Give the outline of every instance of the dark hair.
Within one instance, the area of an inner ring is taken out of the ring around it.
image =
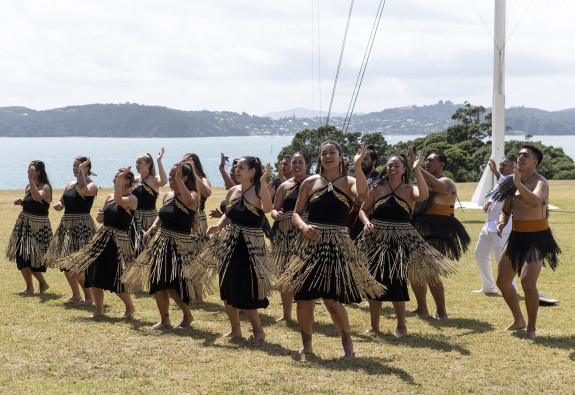
[[[505,157],[501,158],[509,161],[513,163],[516,162],[516,158],[515,158],[511,156],[503,156]]]
[[[74,161],[78,161],[81,163],[83,163],[87,161],[89,159],[85,156],[77,156],[74,160]],[[87,170],[87,176],[92,175],[91,168],[91,161],[88,165]]]
[[[145,162],[145,163],[150,165],[149,174],[153,175],[154,176],[156,175],[155,171],[154,162],[152,155],[149,153],[144,153],[146,154],[142,154],[137,158],[142,158]]]
[[[387,161],[383,171],[379,175],[377,180],[372,187],[377,187],[378,185],[388,183],[389,179],[387,172],[387,162],[393,158],[399,158],[403,164],[406,170],[402,176],[402,181],[407,184],[409,183],[410,173],[410,168],[408,165],[407,157],[403,154],[395,154],[390,156]]]
[[[542,162],[543,158],[543,153],[540,148],[532,144],[526,144],[522,145],[521,149],[528,149],[532,151],[535,155],[537,160],[538,160],[536,167]]]
[[[316,171],[317,175],[323,173],[323,167],[321,164],[321,150],[323,146],[330,144],[334,145],[337,149],[339,153],[341,160],[340,158],[339,169],[340,173],[346,175],[348,174],[346,166],[344,166],[344,157],[343,152],[340,145],[335,141],[330,139],[323,142],[320,146],[320,151],[317,163]]]
[[[304,159],[305,164],[307,165],[309,164],[309,160],[308,156],[303,152],[301,151],[297,151],[290,155],[290,156],[293,160],[293,156],[299,155],[303,157]]]
[[[258,157],[248,156],[242,157],[246,162],[248,166],[248,169],[255,169],[255,173],[253,178],[253,182],[256,195],[259,198],[261,198],[260,194],[261,188],[261,178],[263,174],[263,169],[261,161]]]
[[[447,159],[446,155],[441,152],[436,151],[432,151],[429,155],[437,155],[439,161],[447,165]]]
[[[50,188],[50,202],[52,199],[52,187],[45,169],[45,165],[43,161],[39,160],[34,160],[29,163],[33,165],[36,170],[40,172],[38,179],[39,183],[43,184],[47,184]]]
[[[129,183],[128,187],[130,187],[131,188],[133,186],[135,177],[133,172],[131,171],[130,171],[124,176],[128,181],[129,179]],[[123,172],[127,169],[125,168],[121,168],[116,171],[122,173]]]
[[[282,158],[282,160],[286,159],[291,161],[292,155],[290,154],[284,154]]]
[[[184,183],[187,189],[191,192],[198,192],[195,174],[196,174],[196,170],[194,169],[194,165],[192,161],[183,161],[173,165],[173,167],[177,167],[182,162],[182,177],[187,175],[187,179]]]
[[[372,145],[368,145],[365,152],[369,155],[372,161],[376,161],[379,162],[378,154],[376,150],[375,152],[375,147]]]
[[[195,172],[200,178],[206,178],[206,175],[203,169],[200,159],[198,155],[194,153],[188,153],[183,157],[187,160],[192,161],[194,166]]]

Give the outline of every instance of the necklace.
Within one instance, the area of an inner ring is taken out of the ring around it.
[[[537,172],[534,172],[532,175],[527,178],[528,179],[524,181],[522,180],[521,179],[521,183],[524,184],[530,180],[531,178],[537,174]]]

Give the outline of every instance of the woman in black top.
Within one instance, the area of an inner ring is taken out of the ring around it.
[[[159,215],[144,236],[154,235],[147,247],[138,257],[132,266],[124,276],[125,284],[131,288],[138,289],[142,284],[149,285],[150,294],[154,294],[160,315],[161,321],[154,325],[154,328],[167,328],[172,326],[169,315],[170,297],[176,302],[183,312],[183,319],[177,328],[188,328],[194,319],[188,304],[195,295],[192,282],[184,278],[183,273],[184,268],[188,267],[201,249],[199,238],[191,231],[197,227],[198,194],[193,163],[181,162],[172,167],[169,174],[169,184],[172,191],[164,196],[163,206],[159,209]],[[161,228],[155,233],[157,227]]]
[[[49,248],[44,257],[47,266],[57,266],[57,260],[65,257],[79,250],[91,240],[97,230],[90,213],[98,188],[96,184],[90,179],[91,171],[91,162],[89,158],[80,155],[73,161],[73,172],[76,179],[67,185],[62,196],[52,207],[57,211],[64,209],[64,214],[51,242]],[[72,291],[72,296],[65,300],[91,304],[93,301],[90,289],[84,287],[84,276],[74,277],[69,272],[64,271],[67,280]],[[83,300],[80,291],[80,286],[83,286],[84,296]]]
[[[262,166],[260,160],[254,157],[244,157],[237,162],[236,177],[241,183],[228,190],[226,211],[217,224],[208,228],[207,234],[219,233],[213,237],[189,269],[185,273],[186,277],[205,287],[209,287],[211,278],[218,273],[219,280],[220,296],[224,303],[231,325],[231,331],[223,337],[242,337],[239,316],[240,308],[252,323],[253,333],[248,339],[260,342],[266,338],[256,309],[268,307],[269,303],[267,298],[272,290],[267,265],[267,251],[263,232],[261,226],[265,213],[272,209],[271,197],[266,186],[266,181],[272,167],[267,163],[266,171],[262,174]]]
[[[291,166],[293,177],[282,183],[277,189],[275,194],[274,207],[271,212],[271,216],[275,220],[273,237],[270,244],[270,266],[278,277],[284,272],[290,259],[296,251],[293,242],[299,233],[299,231],[293,224],[292,217],[298,196],[301,184],[307,176],[308,160],[304,153],[296,152],[291,157]],[[283,307],[283,316],[277,319],[277,321],[288,320],[292,320],[292,314],[293,294],[289,291],[281,292],[282,305]]]
[[[363,172],[359,171],[354,178],[347,175],[340,146],[335,141],[329,140],[321,145],[318,163],[319,174],[307,178],[301,185],[292,220],[294,224],[301,232],[295,243],[296,252],[290,261],[288,267],[278,281],[277,286],[283,292],[292,291],[297,302],[297,316],[303,344],[298,353],[313,354],[312,341],[312,330],[315,305],[316,299],[322,298],[334,323],[341,334],[343,348],[340,355],[350,357],[354,355],[347,312],[341,303],[359,303],[364,296],[373,298],[381,295],[385,289],[371,277],[365,264],[365,257],[357,250],[348,234],[347,219],[354,202],[357,198],[364,201],[367,190],[367,183]],[[354,158],[354,165],[359,169],[365,150],[365,143]],[[303,221],[303,215],[307,207],[309,223]]]
[[[28,169],[28,179],[29,183],[26,188],[24,198],[14,200],[14,205],[22,205],[22,211],[19,215],[8,243],[6,251],[7,260],[15,261],[24,278],[27,287],[21,293],[34,293],[33,277],[37,279],[39,283],[38,293],[44,293],[49,287],[42,273],[46,272],[46,267],[42,265],[42,259],[48,248],[52,237],[52,232],[48,214],[49,209],[52,198],[52,189],[42,161],[37,160],[30,163]]]
[[[93,239],[79,251],[59,261],[60,267],[78,276],[86,272],[84,287],[91,288],[96,310],[91,317],[95,318],[104,314],[104,289],[114,293],[125,303],[125,311],[122,317],[129,317],[133,315],[134,309],[130,296],[126,291],[121,279],[125,269],[132,265],[134,257],[133,249],[128,234],[128,229],[132,221],[137,205],[137,199],[131,192],[134,180],[134,176],[129,167],[117,171],[114,180],[114,193],[107,196],[104,206],[97,214],[96,220],[103,225],[97,232]]]
[[[161,149],[157,156],[158,170],[158,176],[156,173],[152,156],[148,153],[140,155],[136,161],[136,169],[140,176],[137,180],[137,186],[132,190],[132,194],[138,199],[138,205],[130,230],[130,237],[132,241],[134,250],[136,257],[145,247],[147,240],[142,238],[143,234],[148,230],[157,216],[156,203],[159,193],[160,187],[164,186],[168,181],[167,175],[162,164],[162,159],[164,152],[164,148]]]

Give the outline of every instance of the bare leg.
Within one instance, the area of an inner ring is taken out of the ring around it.
[[[412,311],[412,313],[422,316],[429,316],[429,313],[426,301],[427,287],[426,285],[422,286],[412,284],[411,286],[417,301],[417,306],[416,310]]]
[[[34,293],[34,286],[33,281],[32,272],[30,267],[26,267],[22,269],[21,268],[21,273],[25,281],[26,285],[26,289],[25,289],[19,292],[21,293]]]
[[[392,302],[394,309],[396,313],[397,321],[397,327],[393,335],[396,337],[402,337],[407,334],[406,323],[406,318],[405,320],[406,315],[405,302],[401,301],[396,302]]]
[[[355,356],[353,349],[353,343],[351,338],[349,321],[347,313],[345,309],[341,303],[334,300],[324,299],[324,303],[333,321],[336,326],[340,331],[342,340],[342,351],[340,352],[340,356],[351,357]]]
[[[296,307],[296,312],[298,323],[300,330],[302,338],[302,346],[297,353],[301,354],[313,354],[312,339],[312,335],[314,316],[315,304],[315,300],[298,300]]]
[[[67,302],[69,301],[80,302],[82,299],[80,291],[80,286],[79,282],[70,272],[66,271],[64,273],[67,281],[70,287],[73,295],[65,300]]]
[[[276,322],[287,320],[285,321],[291,321],[292,319],[292,311],[293,297],[293,293],[291,292],[281,292],[281,296],[283,311],[283,316],[275,320],[277,321]]]
[[[161,321],[152,326],[153,328],[160,329],[169,328],[171,327],[171,323],[169,315],[169,296],[167,291],[163,290],[161,291],[154,292],[154,295],[159,312],[160,313]]]
[[[525,295],[525,301],[528,319],[527,329],[524,336],[524,340],[531,340],[535,339],[536,325],[537,316],[539,304],[539,294],[536,285],[542,266],[542,261],[537,261],[533,262],[525,262],[522,268],[521,279],[522,288]]]
[[[183,314],[183,318],[177,328],[189,328],[194,319],[191,311],[188,304],[183,301],[179,293],[176,290],[170,289],[167,292],[181,309]]]
[[[92,288],[91,289],[92,293],[96,310],[92,315],[91,317],[94,318],[104,314],[104,290],[100,288],[94,288],[96,287]]]
[[[512,285],[512,281],[517,272],[512,266],[511,262],[504,252],[501,255],[498,265],[497,285],[501,292],[505,301],[513,314],[514,322],[505,329],[508,330],[516,330],[525,328],[526,324],[519,305],[518,295]]]
[[[32,275],[38,280],[39,284],[39,288],[37,291],[38,294],[42,294],[46,292],[49,288],[49,284],[46,281],[42,273],[43,272],[37,272],[31,271]]]
[[[133,304],[129,293],[127,292],[117,292],[116,295],[122,300],[125,305],[125,312],[120,316],[128,318],[132,317],[135,311],[134,305]]]
[[[201,286],[194,285],[193,288],[194,288],[195,296],[193,300],[197,302],[203,302],[203,299]]]
[[[370,310],[371,327],[364,332],[366,333],[373,332],[377,333],[380,332],[379,323],[380,325],[380,315],[382,304],[383,302],[370,299],[369,298],[368,302]]]
[[[252,325],[253,331],[253,335],[249,336],[248,340],[253,341],[263,341],[265,338],[265,334],[260,321],[257,309],[243,309],[244,313]]]
[[[78,285],[82,287],[84,294],[84,298],[82,302],[83,304],[88,305],[92,304],[93,303],[93,299],[91,289],[89,288],[84,287],[85,281],[85,273],[83,273],[78,279]]]
[[[434,285],[429,285],[430,291],[434,299],[436,306],[436,312],[433,316],[434,319],[443,320],[447,319],[448,317],[446,310],[445,303],[445,293],[443,283],[438,279]]]
[[[227,303],[227,301],[224,301],[224,305],[231,325],[231,331],[222,337],[242,337],[239,315],[239,309],[235,308]]]

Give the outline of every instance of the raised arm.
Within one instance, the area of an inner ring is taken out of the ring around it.
[[[221,162],[219,166],[219,170],[224,181],[225,187],[228,190],[232,188],[235,184],[232,180],[230,176],[226,171],[225,166],[225,156],[223,152],[221,154]]]
[[[189,191],[183,179],[182,174],[182,161],[177,166],[176,171],[175,180],[178,186],[178,189],[180,193],[180,198],[183,204],[190,209],[197,210],[198,204],[198,195],[194,192]]]
[[[158,187],[161,187],[167,184],[168,180],[168,177],[162,163],[162,158],[164,154],[165,150],[163,146],[157,156],[158,171],[158,175],[155,176],[156,182]]]
[[[98,191],[97,185],[89,179],[87,174],[90,162],[90,157],[85,162],[81,163],[78,168],[77,191],[83,196],[96,196]]]
[[[265,170],[263,174],[260,179],[261,188],[260,189],[262,209],[265,213],[269,213],[272,209],[273,205],[269,191],[267,185],[267,180],[269,175],[271,171],[271,164],[268,162]]]
[[[28,171],[29,184],[30,192],[32,197],[34,201],[40,202],[40,201],[44,200],[50,204],[51,198],[51,190],[49,184],[42,184],[42,187],[40,188],[37,187],[34,181],[34,174],[36,171],[35,167],[31,164]]]
[[[137,199],[134,195],[130,194],[123,196],[123,190],[126,173],[127,174],[131,169],[130,165],[129,167],[125,168],[122,172],[118,174],[115,185],[114,190],[114,202],[118,205],[124,207],[128,207],[134,210],[137,208]]]
[[[420,165],[421,155],[421,151],[418,151],[416,158],[412,165],[415,174],[417,185],[412,187],[411,196],[412,200],[416,202],[420,202],[426,200],[429,195],[429,191],[427,186],[426,181],[422,173]],[[413,153],[413,148],[408,146],[409,156],[412,157]]]
[[[361,142],[361,149],[359,149],[353,160],[356,171],[356,175],[355,182],[352,186],[352,193],[356,199],[362,202],[366,200],[368,186],[367,185],[367,181],[365,175],[361,169],[361,163],[365,155],[365,142]]]

